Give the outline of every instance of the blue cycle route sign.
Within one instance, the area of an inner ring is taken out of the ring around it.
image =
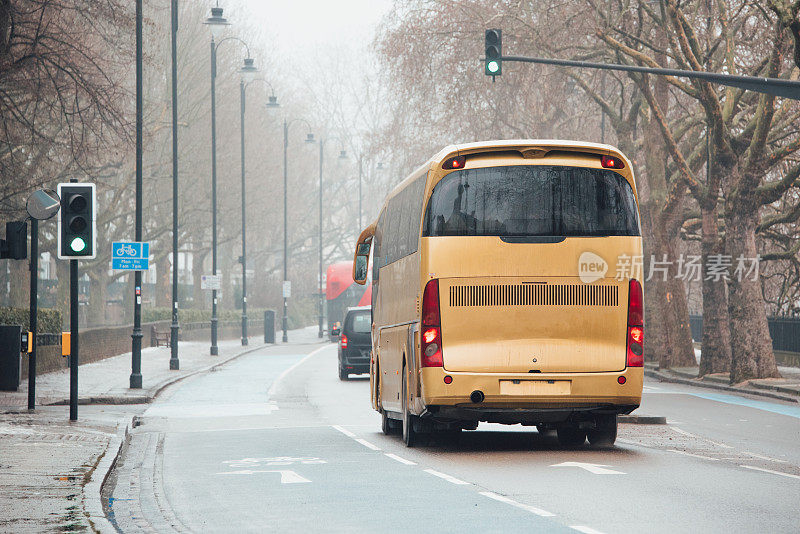
[[[144,271],[149,270],[149,243],[145,242],[112,242],[112,270],[119,270]]]

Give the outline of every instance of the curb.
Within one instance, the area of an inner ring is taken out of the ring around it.
[[[765,397],[796,403],[800,402],[797,397],[779,393],[756,389],[743,388],[719,384],[698,381],[694,379],[690,379],[680,378],[666,374],[660,371],[645,369],[644,374],[652,378],[655,378],[662,382],[675,383],[703,388],[742,394],[754,395]]]
[[[631,424],[654,425],[666,425],[667,421],[665,416],[632,415],[619,415],[617,421],[621,424]]]
[[[120,424],[116,435],[110,440],[105,452],[99,459],[93,470],[88,482],[83,485],[82,491],[83,497],[82,501],[84,514],[87,518],[94,532],[103,534],[117,533],[116,529],[106,516],[102,501],[102,491],[106,481],[116,464],[123,446],[129,436],[130,431],[137,416],[133,416],[124,427]]]
[[[213,370],[217,367],[224,365],[237,358],[247,354],[275,344],[261,344],[237,353],[227,358],[198,369],[187,374],[168,378],[155,386],[151,391],[141,395],[122,396],[118,395],[101,396],[79,397],[78,402],[79,405],[89,405],[93,404],[112,405],[143,404],[151,403],[160,393],[168,387],[187,378],[206,371]],[[44,404],[46,406],[52,406],[69,405],[69,399],[62,399],[60,400]]]

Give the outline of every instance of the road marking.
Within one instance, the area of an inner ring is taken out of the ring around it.
[[[319,348],[313,351],[284,371],[279,376],[272,384],[267,393],[267,399],[271,399],[275,392],[279,383],[290,373],[294,370],[299,366],[318,353],[336,345],[330,344]]]
[[[564,463],[550,465],[550,467],[577,467],[598,475],[607,475],[626,474],[626,473],[607,468],[611,466],[600,464],[596,464],[577,462],[562,462]]]
[[[216,473],[222,475],[248,475],[264,473],[280,473],[281,477],[281,484],[304,483],[309,483],[311,481],[299,475],[295,472],[290,470],[241,470],[239,471],[235,471]]]
[[[356,438],[355,440],[366,447],[376,451],[380,451],[381,449],[375,445],[365,440],[360,438]]]
[[[332,427],[345,435],[351,438],[355,438],[356,436],[355,434],[349,431],[338,425],[332,425]]]
[[[787,461],[764,456],[754,453],[747,451],[743,451],[743,454],[746,454],[755,458],[780,463],[788,463]]]
[[[386,456],[405,465],[417,465],[416,463],[391,453],[385,453],[385,457]]]
[[[717,442],[710,440],[706,439],[706,440],[716,446],[723,448],[729,449],[733,449],[734,447],[723,443]]]
[[[720,461],[718,460],[720,459],[711,457],[690,453],[674,449],[667,449],[668,452],[671,452],[688,456],[712,461]]]
[[[553,517],[555,514],[529,505],[523,504],[501,495],[488,491],[486,492],[480,492],[480,494],[492,499],[509,504],[510,505],[533,513],[543,517]]]
[[[432,469],[423,470],[432,475],[436,476],[454,484],[461,485],[468,485],[469,483],[456,478],[446,474],[436,471]]]
[[[688,437],[700,439],[699,436],[693,434],[676,427],[672,426],[671,429],[679,433]]]
[[[570,528],[576,530],[585,534],[603,534],[602,532],[586,526],[578,525],[574,525],[569,527]]]
[[[768,473],[782,476],[791,478],[800,479],[800,476],[788,473],[752,466],[746,465],[740,465],[742,468],[754,470]]]

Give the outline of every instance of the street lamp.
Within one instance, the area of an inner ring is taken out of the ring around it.
[[[288,167],[287,163],[288,153],[288,141],[289,127],[296,122],[303,122],[309,129],[305,142],[307,144],[315,144],[314,134],[310,133],[311,127],[310,123],[304,119],[294,119],[290,121],[284,120],[284,151],[283,155],[284,177],[284,196],[283,201],[284,235],[283,258],[283,303],[282,326],[282,342],[288,342],[288,298],[287,293],[288,283],[288,223],[287,219],[288,215]]]
[[[211,16],[203,23],[208,26],[212,34],[211,44],[211,118],[212,140],[212,188],[211,192],[212,210],[212,270],[215,278],[217,274],[217,199],[216,188],[217,184],[216,173],[216,84],[217,66],[216,58],[218,49],[225,41],[234,40],[242,44],[246,50],[245,66],[241,69],[243,77],[248,76],[256,70],[251,59],[248,63],[250,56],[249,46],[242,40],[236,37],[228,37],[216,42],[222,31],[231,24],[223,16],[223,9],[218,6],[211,9]],[[218,332],[217,303],[217,289],[212,289],[211,345],[210,350],[210,355],[218,355],[219,351],[217,344]]]
[[[323,272],[323,175],[324,147],[325,139],[320,138],[319,147],[319,214],[318,242],[319,248],[319,279],[318,312],[319,326],[318,337],[323,338],[323,321],[324,317],[323,302],[323,288],[322,286]],[[338,160],[343,160],[347,159],[347,155],[346,151],[341,149]],[[340,142],[342,140],[337,138]]]
[[[171,354],[169,364],[171,370],[180,370],[178,352],[179,321],[178,314],[178,286],[179,282],[178,273],[178,208],[178,137],[177,130],[178,126],[177,75],[177,43],[178,21],[178,0],[171,0],[171,90],[172,124],[172,151],[173,213],[172,258],[172,316],[170,342]]]
[[[242,267],[242,337],[241,342],[243,346],[248,345],[248,337],[247,328],[248,324],[247,309],[246,232],[246,191],[245,168],[245,127],[246,93],[247,86],[256,81],[262,81],[269,86],[273,94],[269,97],[268,108],[278,108],[277,98],[274,94],[274,89],[265,79],[253,79],[258,70],[254,67],[252,59],[246,58],[241,70],[242,78],[240,82],[240,114],[241,136],[241,190],[242,220],[242,254],[240,260]]]

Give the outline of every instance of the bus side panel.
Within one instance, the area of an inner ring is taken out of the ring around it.
[[[376,329],[378,333],[376,341],[380,360],[379,364],[382,383],[382,399],[383,407],[395,411],[401,411],[400,398],[403,358],[407,343],[409,329],[418,318],[417,303],[419,288],[419,251],[381,268],[377,286],[378,294],[373,315]],[[414,371],[413,359],[408,358],[408,365]],[[413,383],[408,385],[413,389],[417,385]]]

